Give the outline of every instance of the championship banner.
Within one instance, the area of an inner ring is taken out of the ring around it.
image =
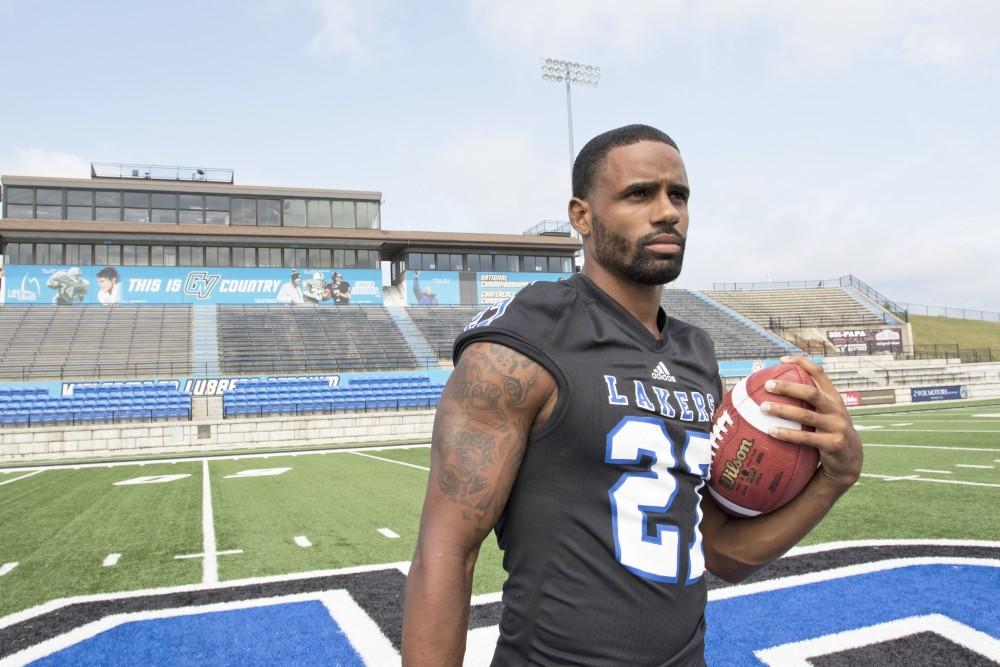
[[[377,269],[326,269],[191,267],[7,265],[4,284],[5,302],[9,304],[52,304],[63,305],[86,304],[315,304],[319,305],[382,304],[381,270]]]
[[[536,281],[549,281],[553,282],[570,277],[573,274],[563,273],[477,273],[477,293],[478,303],[482,305],[491,305],[510,298],[526,286]]]
[[[911,402],[923,402],[945,400],[963,399],[967,398],[968,394],[966,387],[958,385],[947,386],[925,387],[911,388]]]
[[[536,281],[555,281],[571,277],[571,273],[504,272],[476,273],[452,271],[408,271],[399,286],[406,292],[408,305],[492,305],[512,297],[524,287]]]
[[[871,329],[831,330],[826,332],[827,339],[832,344],[843,354],[874,354],[888,352],[896,353],[902,351],[902,337],[901,330],[889,328]]]

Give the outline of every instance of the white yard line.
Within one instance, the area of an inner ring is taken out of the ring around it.
[[[202,460],[203,476],[202,525],[203,533],[203,584],[209,584],[218,583],[218,561],[216,549],[216,537],[215,533],[208,460]]]
[[[12,479],[7,480],[0,482],[0,486],[8,484],[39,474],[44,471],[39,469],[24,475],[19,476]]]
[[[356,451],[355,452],[356,455],[372,459],[396,464],[429,472],[430,468],[426,467],[382,457],[372,455]]]
[[[869,477],[879,479],[886,481],[912,481],[975,486],[993,488],[1000,488],[1000,484],[977,482],[971,482],[958,480],[929,478],[924,478],[917,475],[907,476],[893,476],[868,473],[862,473],[861,477]]]
[[[300,547],[305,548],[309,548],[313,546],[310,540],[305,536],[302,535],[294,537],[294,542]]]
[[[397,539],[401,536],[394,531],[388,528],[380,528],[376,530],[384,536],[390,539]]]
[[[128,466],[140,466],[160,464],[195,463],[206,461],[238,460],[264,458],[275,458],[287,456],[302,456],[349,453],[368,451],[385,451],[415,449],[426,449],[430,447],[430,442],[424,443],[397,445],[377,445],[358,447],[305,450],[297,452],[271,452],[247,453],[236,455],[212,455],[196,457],[154,459],[135,461],[98,462],[36,466],[29,468],[24,467],[10,468],[0,468],[0,472],[18,472],[24,470],[31,470],[39,472],[46,470],[93,468],[110,468]]]
[[[116,565],[119,561],[121,557],[121,553],[111,553],[103,560],[102,565],[104,567],[112,567]]]
[[[914,472],[922,473],[943,474],[952,474],[952,471],[943,470],[923,469],[914,469]]]
[[[989,465],[961,464],[953,464],[957,467],[963,468],[982,469],[988,469],[990,470],[995,469],[995,466]]]
[[[0,566],[0,577],[4,576],[13,570],[18,564],[18,562],[9,562]]]
[[[927,449],[934,450],[957,451],[992,452],[1000,452],[1000,449],[994,448],[955,447],[943,446],[923,446],[919,445],[889,444],[864,443],[862,447],[869,448],[873,447],[878,448],[891,448],[914,449]]]

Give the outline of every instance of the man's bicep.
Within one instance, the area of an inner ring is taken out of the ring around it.
[[[555,381],[541,366],[524,355],[500,344],[481,342],[470,344],[464,351],[442,394],[434,424],[430,481],[426,500],[431,510],[460,521],[460,528],[472,535],[484,536],[492,527],[505,504],[522,458],[528,435],[536,415],[555,389]]]

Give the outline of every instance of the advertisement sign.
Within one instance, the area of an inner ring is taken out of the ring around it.
[[[399,286],[406,291],[408,305],[491,305],[512,297],[524,287],[535,281],[555,281],[569,277],[573,274],[565,273],[505,272],[461,273],[456,271],[409,271]]]
[[[456,271],[411,271],[406,274],[406,278],[400,286],[406,290],[408,305],[458,305],[462,303],[460,293],[460,274]]]
[[[840,393],[846,407],[856,407],[861,405],[860,392],[858,391],[848,391]]]
[[[871,405],[879,405],[894,404],[896,401],[894,389],[880,389],[878,390],[852,391],[840,392],[846,406],[853,407]]]
[[[922,402],[944,400],[964,399],[968,397],[966,386],[954,385],[948,386],[924,387],[911,388],[911,398],[912,402]]]
[[[831,330],[826,332],[827,339],[843,354],[874,354],[888,352],[902,352],[902,335],[900,329],[884,328],[882,329],[863,329]]]
[[[55,304],[59,305],[92,304],[316,304],[320,305],[383,304],[380,269],[337,269],[239,268],[215,267],[79,266],[8,265],[4,282],[5,300],[7,304]]]
[[[832,330],[826,332],[827,339],[843,354],[873,354],[889,352],[902,352],[902,335],[900,329],[885,328],[883,329],[868,329]]]

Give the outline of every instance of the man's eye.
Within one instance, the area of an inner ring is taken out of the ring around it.
[[[677,201],[682,203],[686,203],[688,199],[687,194],[681,191],[675,191],[670,193],[671,200]]]
[[[645,199],[648,195],[648,190],[644,189],[632,190],[629,194],[628,193],[629,198],[636,199]]]

